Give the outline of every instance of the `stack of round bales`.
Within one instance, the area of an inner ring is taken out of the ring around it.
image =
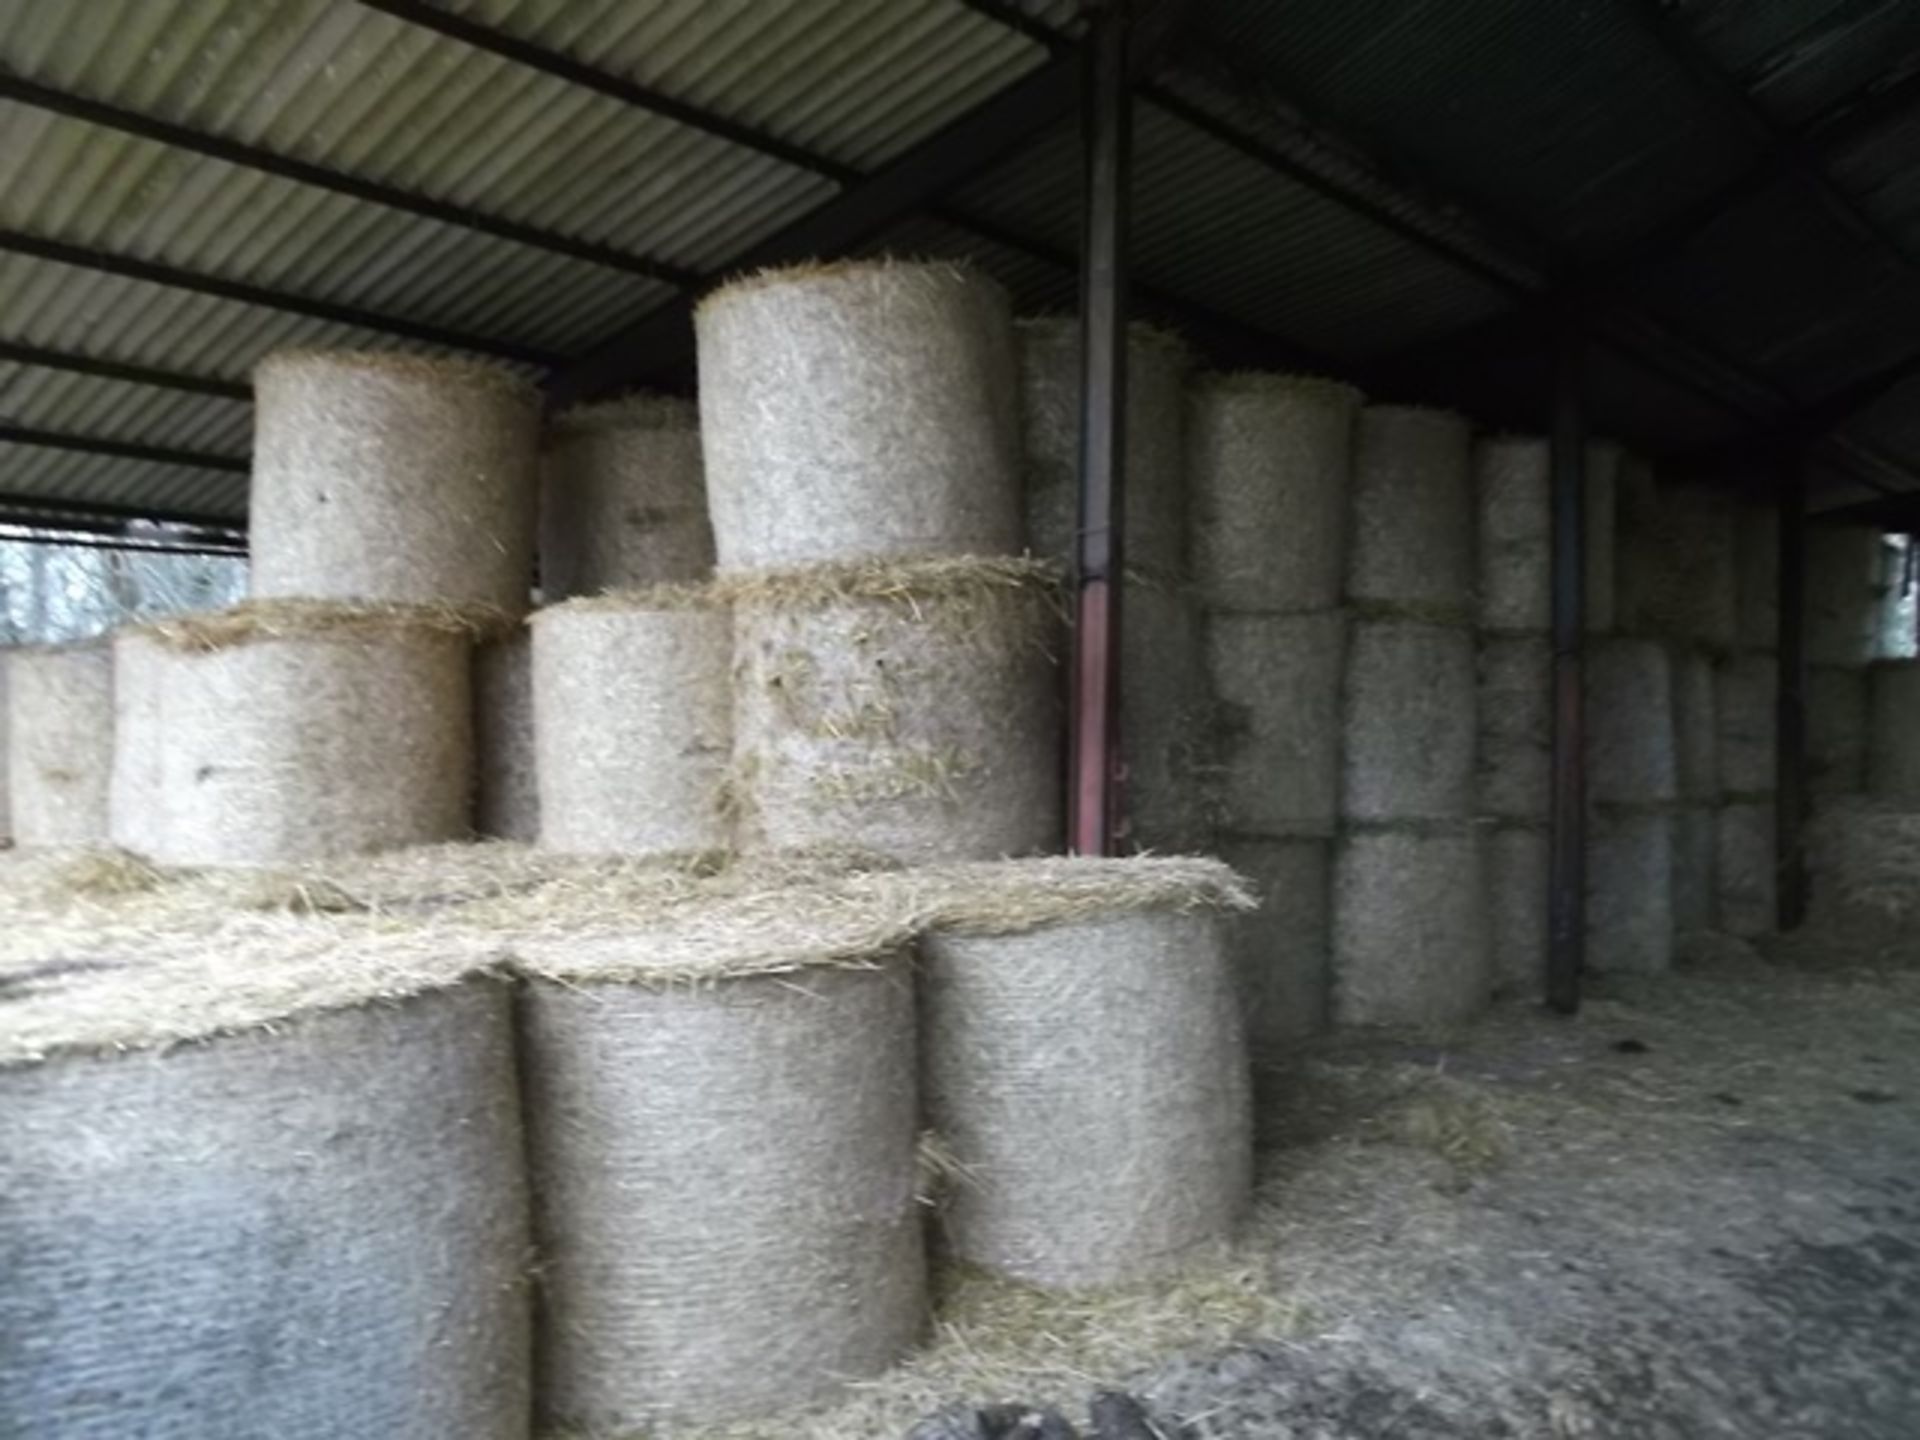
[[[1715,929],[1715,840],[1717,812],[1722,798],[1719,753],[1716,666],[1708,655],[1694,647],[1676,646],[1669,649],[1678,808],[1674,816],[1672,903],[1676,934],[1694,934]]]
[[[102,845],[109,839],[114,716],[112,647],[105,641],[95,640],[63,645],[19,648],[9,653],[5,735],[10,818],[14,841],[24,847],[72,847]]]
[[[1869,724],[1866,744],[1868,792],[1874,797],[1886,801],[1920,805],[1920,660],[1882,661],[1871,670]]]
[[[168,864],[258,864],[352,854],[467,836],[472,766],[470,669],[473,623],[457,612],[437,607],[283,600],[247,602],[225,611],[155,621],[137,632],[162,699],[165,724],[159,738],[156,792],[165,821],[144,828],[148,855]]]
[[[1623,486],[1618,544],[1619,624],[1627,634],[1698,646],[1717,654],[1733,649],[1737,634],[1736,502],[1729,493],[1702,486],[1645,482]]]
[[[1190,391],[1186,463],[1193,494],[1191,550],[1195,584],[1206,608],[1204,654],[1215,712],[1205,745],[1220,852],[1255,884],[1261,908],[1229,922],[1229,940],[1245,982],[1252,1043],[1262,1051],[1324,1028],[1329,1019],[1331,845],[1338,818],[1340,677],[1345,663],[1347,625],[1341,604],[1348,536],[1354,419],[1361,397],[1347,386],[1311,377],[1245,373],[1203,377]]]
[[[163,706],[167,651],[158,638],[140,626],[123,627],[112,637],[113,701],[113,734],[108,806],[108,837],[114,846],[139,855],[153,854],[159,847],[166,814],[161,783],[162,739],[166,730]]]
[[[1205,850],[1212,842],[1200,737],[1209,723],[1200,598],[1190,582],[1184,434],[1184,384],[1192,357],[1179,339],[1142,323],[1128,330],[1124,562],[1126,580],[1122,606],[1119,729],[1126,774],[1124,801],[1125,838],[1131,848],[1172,854]],[[1026,548],[1070,572],[1076,559],[1080,422],[1079,323],[1072,319],[1034,319],[1018,323]]]
[[[1492,991],[1483,837],[1477,817],[1474,490],[1470,427],[1457,416],[1433,410],[1375,406],[1359,415],[1353,488],[1353,538],[1346,589],[1355,614],[1343,684],[1340,805],[1344,829],[1336,862],[1332,911],[1334,1015],[1344,1025],[1446,1025],[1482,1010]]]
[[[995,857],[1051,849],[1059,842],[1057,687],[1058,604],[1050,566],[1013,558],[1020,544],[1018,403],[1012,324],[1005,292],[972,272],[951,265],[865,262],[772,271],[730,284],[704,300],[697,313],[702,431],[721,592],[734,606],[736,669],[731,787],[741,844],[758,849],[836,841],[873,846],[909,861]]]
[[[1224,864],[1202,859],[1141,857],[1124,860],[1071,859],[944,867],[883,878],[885,887],[907,893],[925,931],[919,946],[926,1119],[959,1176],[942,1202],[941,1225],[953,1257],[1048,1288],[1100,1288],[1166,1273],[1198,1249],[1228,1239],[1247,1211],[1251,1194],[1249,1083],[1239,988],[1221,924],[1227,914],[1252,904],[1248,891]]]
[[[566,924],[552,912],[509,942],[526,984],[521,1027],[544,1317],[538,1388],[543,1423],[559,1431],[627,1434],[660,1425],[725,1422],[823,1398],[884,1371],[918,1341],[926,1319],[925,1265],[916,1181],[919,1118],[910,915],[896,895],[819,890],[739,894],[612,924],[599,912]]]
[[[532,844],[539,836],[539,800],[535,752],[532,683],[532,640],[527,630],[517,625],[510,632],[475,647],[472,672],[472,730],[474,761],[473,827],[477,835]]]
[[[1715,913],[1719,929],[1747,938],[1772,930],[1776,921],[1776,876],[1775,833],[1778,664],[1773,654],[1756,652],[1731,655],[1716,666],[1714,707],[1717,727],[1721,807],[1716,822]]]
[[[1674,852],[1679,781],[1671,659],[1667,648],[1651,640],[1613,638],[1588,647],[1586,667],[1587,791],[1591,809],[1588,830],[1586,964],[1595,971],[1661,972],[1671,967],[1675,925],[1673,908]]]
[[[400,1437],[525,1437],[530,1407],[530,1233],[508,988],[474,973],[456,947],[342,923],[262,916],[162,923],[123,913],[113,930],[10,919],[5,947],[9,1015],[0,1039],[0,1100],[7,1117],[0,1176],[7,1199],[8,1282],[0,1290],[0,1329],[17,1340],[0,1372],[0,1410],[26,1433],[82,1437],[241,1434],[317,1440],[346,1433]]]

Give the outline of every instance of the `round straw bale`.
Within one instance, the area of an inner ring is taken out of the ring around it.
[[[165,724],[162,712],[163,677],[169,653],[157,639],[137,628],[120,630],[113,638],[113,755],[109,791],[109,838],[114,846],[138,854],[150,854],[160,845],[159,832],[166,818],[161,780],[162,739]]]
[[[1473,814],[1476,796],[1477,683],[1474,635],[1467,630],[1403,621],[1364,621],[1354,624],[1343,695],[1343,732],[1340,762],[1342,813],[1359,821],[1463,819]]]
[[[209,934],[196,956],[156,958],[148,936],[136,952],[60,950],[11,977],[0,1099],[8,1120],[0,1176],[6,1199],[7,1284],[0,1288],[0,1329],[16,1341],[0,1376],[0,1411],[34,1434],[80,1437],[249,1435],[322,1440],[343,1436],[523,1438],[530,1404],[529,1233],[508,993],[495,982],[438,976],[429,990],[353,955],[324,970],[278,943]]]
[[[1503,632],[1539,632],[1551,626],[1552,528],[1548,442],[1538,437],[1501,436],[1480,440],[1473,449],[1473,472],[1477,509],[1478,624],[1482,629]]]
[[[1813,525],[1806,532],[1804,644],[1807,661],[1811,664],[1865,666],[1876,657],[1880,617],[1884,598],[1880,532],[1868,527]]]
[[[101,845],[109,839],[109,800],[113,755],[113,656],[107,643],[97,641],[63,646],[14,649],[9,662],[7,742],[11,821],[14,840],[23,847]]]
[[[9,737],[9,669],[13,648],[0,645],[0,849],[13,841],[11,814],[11,788],[8,775]]]
[[[1168,577],[1183,576],[1187,569],[1187,506],[1183,446],[1184,381],[1193,359],[1183,341],[1150,325],[1135,323],[1128,329],[1125,515],[1125,550],[1127,565]],[[1071,318],[1024,320],[1017,324],[1025,463],[1025,536],[1029,552],[1071,567],[1076,557],[1080,431],[1079,321]]]
[[[1685,805],[1676,813],[1673,846],[1672,906],[1674,930],[1679,937],[1714,930],[1715,920],[1716,806],[1708,805]]]
[[[306,597],[378,602],[491,606],[514,615],[526,610],[531,582],[539,416],[537,390],[501,367],[475,360],[345,351],[288,351],[268,356],[255,371],[255,433],[250,511],[250,586],[255,597]]]
[[[1121,634],[1120,738],[1127,771],[1128,838],[1133,848],[1168,853],[1193,853],[1209,848],[1213,817],[1208,788],[1209,736],[1215,718],[1208,681],[1204,618],[1197,598],[1190,589],[1159,584],[1141,577],[1128,577]]]
[[[959,1176],[940,1217],[954,1256],[1047,1288],[1098,1287],[1135,1280],[1172,1268],[1197,1247],[1225,1238],[1245,1215],[1251,1196],[1251,1128],[1248,1071],[1238,985],[1224,939],[1219,894],[1232,878],[1211,861],[1054,861],[956,868],[955,903],[921,940],[921,1015],[928,1124],[952,1154]],[[1051,897],[1048,876],[1093,876],[1091,886],[1065,885]],[[1145,880],[1136,896],[1131,877],[1154,869],[1173,883]]]
[[[1348,830],[1336,849],[1331,933],[1334,1023],[1344,1026],[1448,1026],[1474,1017],[1488,1005],[1493,983],[1483,837],[1478,827],[1466,824],[1387,830]]]
[[[1287,612],[1327,610],[1341,603],[1346,558],[1354,418],[1361,396],[1348,386],[1311,377],[1243,372],[1198,380],[1190,392],[1187,428],[1187,464],[1193,496],[1191,523],[1193,574],[1208,605],[1226,609]]]
[[[1737,643],[1743,649],[1772,650],[1777,647],[1779,614],[1779,510],[1771,503],[1740,503],[1735,511],[1735,556],[1737,611]]]
[[[1715,668],[1715,713],[1718,736],[1718,758],[1721,790],[1727,796],[1751,796],[1771,793],[1776,787],[1776,751],[1777,663],[1771,655],[1751,654],[1724,659]]]
[[[726,571],[931,554],[1009,554],[1020,548],[1017,375],[1008,297],[995,282],[949,263],[864,262],[793,267],[736,280],[705,298],[696,313],[701,413],[709,495],[719,566]]]
[[[1714,893],[1718,929],[1741,938],[1753,938],[1776,929],[1776,899],[1775,806],[1771,800],[1725,804],[1716,815]]]
[[[1674,819],[1671,813],[1601,810],[1589,819],[1587,843],[1586,967],[1598,973],[1663,973],[1671,968],[1675,921],[1673,909]]]
[[[1874,931],[1894,930],[1909,948],[1920,935],[1920,812],[1908,802],[1890,802],[1864,797],[1833,797],[1819,804],[1807,835],[1813,921],[1824,927],[1863,922]]]
[[[1226,920],[1226,941],[1238,980],[1250,1047],[1257,1054],[1284,1049],[1293,1042],[1326,1029],[1329,989],[1330,841],[1232,836],[1220,841],[1220,858],[1249,880],[1260,901],[1258,909]]]
[[[539,836],[539,802],[533,716],[531,638],[527,629],[517,629],[510,635],[475,647],[473,659],[473,730],[475,761],[474,828],[479,835],[533,843]]]
[[[740,904],[698,907],[676,921],[586,941],[554,931],[515,942],[522,965],[534,973],[523,1003],[524,1068],[545,1320],[539,1388],[547,1425],[601,1434],[675,1422],[714,1423],[823,1398],[849,1382],[876,1377],[916,1342],[925,1318],[924,1263],[916,1188],[917,1110],[914,991],[904,932],[823,908],[827,900],[776,891]]]
[[[1207,665],[1217,713],[1218,806],[1229,830],[1273,836],[1329,836],[1337,825],[1339,792],[1339,688],[1347,640],[1347,623],[1340,612],[1296,615],[1213,613],[1207,617]]]
[[[1550,642],[1544,638],[1483,636],[1478,650],[1478,807],[1481,814],[1513,820],[1537,821],[1546,819],[1550,800],[1553,663]]]
[[[1870,702],[1867,745],[1868,790],[1884,799],[1920,800],[1920,661],[1889,661],[1876,664],[1870,672]]]
[[[1870,671],[1852,667],[1810,666],[1806,677],[1806,708],[1807,784],[1813,794],[1840,794],[1860,792],[1866,788]],[[1920,713],[1911,722],[1920,727]]]
[[[1364,607],[1426,620],[1468,623],[1473,615],[1475,578],[1474,501],[1468,422],[1447,412],[1400,406],[1368,406],[1360,412],[1356,433],[1352,494],[1353,535],[1347,577],[1347,596]]]
[[[1588,786],[1588,797],[1597,803],[1623,805],[1665,804],[1677,796],[1677,770],[1670,658],[1664,646],[1649,640],[1617,639],[1598,642],[1588,647],[1585,670]]]
[[[1621,446],[1611,440],[1590,441],[1585,454],[1584,559],[1586,609],[1585,629],[1590,634],[1611,632],[1617,623],[1617,543],[1616,536],[1620,477],[1626,458]]]
[[[731,628],[727,610],[705,591],[660,588],[578,600],[536,612],[533,622],[532,679],[541,845],[580,853],[725,849],[728,839],[724,793],[730,743]]]
[[[1503,825],[1492,830],[1486,841],[1492,981],[1498,994],[1531,998],[1543,997],[1549,936],[1548,913],[1550,854],[1548,833],[1538,825]]]
[[[698,408],[692,400],[642,395],[563,411],[553,424],[542,460],[539,538],[539,570],[543,598],[550,604],[583,595],[704,579],[712,572],[715,556],[702,467]]]
[[[1705,653],[1688,647],[1670,650],[1677,793],[1682,801],[1709,802],[1718,800],[1720,793],[1720,772],[1715,665]]]
[[[408,607],[362,607],[320,602],[270,601],[153,623],[145,629],[167,648],[159,679],[166,724],[161,746],[160,791],[166,815],[151,856],[165,865],[257,864],[352,854],[464,837],[469,831],[472,774],[470,629],[440,612]]]
[[[742,846],[749,849],[795,849],[837,843],[860,845],[909,863],[958,858],[991,858],[1052,850],[1059,842],[1057,606],[1051,568],[1028,561],[960,558],[909,563],[822,567],[736,578],[719,587],[735,603],[734,768],[731,781]]]
[[[1727,650],[1733,646],[1737,634],[1734,500],[1726,493],[1697,486],[1652,486],[1624,510],[1618,553],[1619,610],[1622,628],[1634,634]]]

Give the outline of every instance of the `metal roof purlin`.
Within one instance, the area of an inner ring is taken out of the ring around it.
[[[251,387],[245,384],[70,353],[0,338],[0,361],[72,373],[229,400],[251,401]]]
[[[0,443],[39,447],[114,458],[245,475],[251,469],[247,458],[197,451],[189,451],[0,423]]]

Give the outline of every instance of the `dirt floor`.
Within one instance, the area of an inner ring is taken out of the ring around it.
[[[1062,1434],[1052,1426],[984,1424],[971,1408],[991,1402],[1054,1406],[1086,1436],[1090,1394],[1116,1384],[1141,1401],[1155,1426],[1113,1435],[1270,1440],[1438,1440],[1456,1437],[1902,1437],[1920,1436],[1920,966],[1834,956],[1812,939],[1767,961],[1742,945],[1716,944],[1673,976],[1592,983],[1584,1012],[1571,1021],[1516,1003],[1450,1040],[1333,1039],[1262,1076],[1262,1196],[1246,1240],[1173,1282],[1091,1299],[1050,1297],[977,1276],[947,1275],[937,1342],[912,1366],[827,1412],[788,1419],[764,1434],[970,1440]]]

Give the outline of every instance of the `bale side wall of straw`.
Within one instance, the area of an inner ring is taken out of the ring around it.
[[[1337,847],[1333,893],[1333,987],[1335,1024],[1346,1026],[1447,1026],[1468,1020],[1486,1007],[1493,987],[1483,836],[1469,825],[1450,833],[1403,831],[1349,831]]]
[[[1677,767],[1671,669],[1668,651],[1659,642],[1615,638],[1588,647],[1585,669],[1588,797],[1596,803],[1635,805],[1668,803],[1677,796]]]
[[[735,616],[734,759],[732,782],[743,847],[785,849],[835,843],[862,845],[912,864],[1051,852],[1060,841],[1058,668],[1048,648],[1055,635],[1050,599],[1037,589],[965,597],[850,598],[779,609],[741,605]]]
[[[1723,659],[1715,669],[1715,711],[1718,734],[1718,758],[1721,791],[1729,795],[1769,794],[1776,786],[1776,748],[1777,664],[1773,656],[1752,654]]]
[[[1297,616],[1214,613],[1207,617],[1207,667],[1217,709],[1217,806],[1226,829],[1272,836],[1331,836],[1338,819],[1340,744],[1340,685],[1347,640],[1347,623],[1339,612]]]
[[[23,847],[88,846],[108,840],[110,783],[113,764],[113,661],[110,646],[96,644],[47,650],[15,649],[9,661],[7,746],[11,821],[14,840]]]
[[[1716,929],[1715,884],[1716,848],[1716,805],[1686,805],[1676,813],[1673,846],[1672,904],[1674,929],[1678,937]]]
[[[1353,626],[1342,698],[1340,792],[1342,813],[1350,820],[1377,821],[1465,819],[1474,813],[1476,798],[1477,701],[1476,648],[1471,630],[1399,621],[1361,621]]]
[[[1616,629],[1618,608],[1617,543],[1616,536],[1621,472],[1627,463],[1622,447],[1613,441],[1590,441],[1586,453],[1584,525],[1585,629],[1590,634],[1606,634]]]
[[[1283,1050],[1296,1040],[1319,1033],[1327,1027],[1330,971],[1329,928],[1331,842],[1318,839],[1275,839],[1235,836],[1220,841],[1219,856],[1252,883],[1261,903],[1256,911],[1223,918],[1226,942],[1238,979],[1250,1046],[1255,1054]]]
[[[255,435],[250,508],[250,586],[253,596],[492,606],[516,615],[526,609],[531,585],[539,415],[537,391],[504,375],[486,373],[471,362],[309,352],[268,359],[255,375]]]
[[[213,651],[171,651],[160,678],[166,724],[161,746],[161,789],[166,818],[153,858],[168,864],[256,864],[354,854],[466,837],[469,831],[473,757],[470,642],[462,635],[419,626],[393,626],[378,630],[323,631],[257,640]]]
[[[1476,536],[1478,625],[1485,629],[1508,632],[1545,631],[1551,626],[1551,512],[1549,446],[1543,438],[1502,436],[1481,440],[1473,448],[1473,475],[1477,513]]]
[[[712,572],[716,553],[706,499],[697,407],[662,401],[638,423],[560,424],[542,456],[539,543],[541,590],[547,604],[607,591],[700,580]]]
[[[1806,703],[1807,783],[1812,794],[1842,794],[1862,791],[1866,785],[1870,671],[1852,667],[1810,666],[1807,673]],[[1920,714],[1913,715],[1910,723],[1920,728]]]
[[[871,968],[820,969],[667,989],[603,983],[533,983],[525,997],[523,1033],[544,1309],[539,1375],[545,1422],[603,1434],[665,1421],[716,1422],[830,1396],[846,1382],[876,1377],[916,1341],[925,1317],[924,1268],[915,1172],[918,1132],[913,981],[903,956]]]
[[[1194,576],[1207,604],[1215,608],[1293,613],[1326,610],[1340,603],[1345,579],[1356,393],[1344,386],[1302,377],[1230,375],[1200,382],[1189,392],[1187,466],[1193,497],[1191,534]]]
[[[1715,665],[1705,653],[1688,647],[1670,650],[1671,684],[1677,794],[1682,801],[1709,802],[1718,800],[1721,792]]]
[[[1420,618],[1472,619],[1475,581],[1474,500],[1470,454],[1471,429],[1463,419],[1442,412],[1373,405],[1362,410],[1357,423],[1352,488],[1352,540],[1345,593],[1353,600],[1383,610],[1398,610]]]
[[[530,1406],[526,1191],[508,1000],[503,987],[478,982],[404,1001],[312,1016],[280,1027],[161,1050],[117,1055],[68,1055],[0,1071],[7,1130],[0,1184],[7,1197],[7,1284],[0,1288],[0,1333],[32,1340],[0,1367],[0,1411],[38,1433],[89,1440],[135,1435],[269,1435],[294,1440],[355,1436],[521,1440]]]
[[[961,1175],[946,1200],[941,1219],[955,1257],[1046,1287],[1096,1287],[1134,1280],[1171,1268],[1192,1250],[1231,1234],[1251,1200],[1251,1128],[1248,1072],[1238,988],[1218,915],[1136,912],[998,937],[931,933],[923,939],[921,1008],[929,1125],[951,1150]],[[1117,1183],[1114,1165],[1125,1156],[1125,1182]]]
[[[1779,618],[1779,515],[1776,505],[1744,503],[1737,505],[1735,516],[1735,553],[1737,612],[1737,644],[1744,649],[1771,651],[1777,647]]]
[[[1920,801],[1920,661],[1890,661],[1877,664],[1870,673],[1867,754],[1868,790],[1883,799]]]
[[[701,413],[709,496],[719,567],[727,571],[905,555],[1013,553],[1020,543],[1017,379],[1009,301],[997,284],[952,267],[897,262],[802,268],[748,278],[709,296],[696,313]]]
[[[1771,932],[1776,924],[1775,808],[1770,801],[1729,804],[1718,809],[1715,830],[1715,910],[1718,929],[1735,936],[1751,938]]]
[[[473,650],[473,731],[475,756],[474,827],[478,835],[532,844],[539,836],[539,804],[533,718],[531,636],[522,628],[506,639],[480,644]]]
[[[1733,647],[1737,633],[1734,502],[1728,494],[1696,486],[1661,485],[1638,488],[1624,507],[1617,548],[1618,606],[1621,629],[1633,634],[1724,651]]]
[[[1138,323],[1128,328],[1125,515],[1127,564],[1169,578],[1187,573],[1187,492],[1183,446],[1184,382],[1191,358],[1178,340]],[[1065,318],[1023,321],[1016,324],[1022,412],[1025,544],[1030,553],[1071,566],[1077,538],[1080,418],[1079,321]]]
[[[1880,619],[1884,597],[1880,531],[1864,527],[1815,525],[1807,528],[1804,627],[1803,644],[1809,664],[1862,667],[1874,661],[1878,652]]]
[[[1495,828],[1485,838],[1492,978],[1496,994],[1533,998],[1544,996],[1548,944],[1549,836],[1537,825],[1508,825]]]
[[[1482,637],[1478,653],[1477,719],[1478,723],[1477,776],[1478,810],[1483,815],[1522,821],[1545,821],[1549,809],[1552,717],[1552,650],[1545,637]]]
[[[1134,581],[1128,585],[1124,601],[1120,730],[1127,775],[1126,801],[1130,843],[1136,848],[1164,853],[1195,853],[1211,848],[1213,811],[1209,798],[1210,737],[1215,720],[1207,663],[1205,620],[1193,592]]]
[[[1588,826],[1586,966],[1597,973],[1663,973],[1671,968],[1675,925],[1673,894],[1675,821],[1671,813],[1603,812],[1592,817]]]
[[[532,679],[541,845],[562,851],[638,853],[723,848],[729,840],[724,791],[730,752],[732,631],[725,609],[566,608],[538,613],[533,624]]]
[[[113,636],[113,754],[109,790],[108,838],[115,847],[146,856],[162,845],[161,830],[166,818],[161,771],[165,719],[163,711],[164,674],[168,653],[155,638],[136,631],[124,631]]]

